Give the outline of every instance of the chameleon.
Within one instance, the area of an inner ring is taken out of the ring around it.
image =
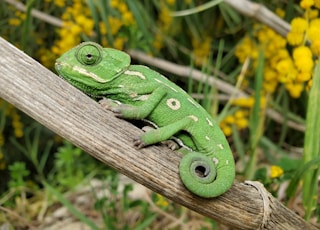
[[[181,148],[182,157],[179,163],[179,175],[184,186],[195,195],[205,198],[211,198],[219,196],[227,191],[232,186],[235,176],[235,165],[232,153],[226,138],[217,124],[204,108],[182,89],[159,73],[143,65],[131,65],[131,57],[125,52],[111,48],[104,48],[95,42],[83,42],[63,54],[55,61],[55,68],[59,76],[77,88],[93,98],[105,98],[109,101],[106,108],[114,112],[117,117],[130,120],[146,120],[154,123],[157,127],[148,130],[134,139],[134,145],[139,148],[169,140],[173,137],[177,138],[183,146]]]

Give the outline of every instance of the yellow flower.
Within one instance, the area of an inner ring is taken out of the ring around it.
[[[280,8],[276,8],[275,12],[280,18],[284,18],[285,14],[285,11],[284,10]]]
[[[305,32],[308,26],[308,23],[306,19],[299,17],[295,18],[291,21],[291,31],[297,33],[301,33]]]
[[[248,113],[244,111],[246,110],[237,110],[234,114],[235,119],[237,120],[238,119],[242,119],[242,118],[247,116],[248,114]]]
[[[312,75],[311,76],[311,72],[301,72],[297,74],[296,80],[299,82],[305,82],[310,80]]]
[[[264,81],[263,88],[267,93],[273,93],[276,89],[278,85],[278,82],[274,80],[275,81],[265,82]]]
[[[133,14],[129,11],[126,12],[122,14],[123,24],[126,26],[128,26],[134,23],[134,19]]]
[[[273,164],[270,168],[270,176],[272,179],[277,178],[283,175],[284,172],[282,168],[278,166],[274,165]]]
[[[277,74],[273,69],[266,67],[264,70],[264,80],[267,81],[271,81],[276,80],[277,76]]]
[[[295,60],[295,65],[297,69],[301,72],[311,72],[313,68],[313,60],[311,58],[303,57],[303,56],[299,59]]]
[[[309,19],[314,19],[318,17],[319,13],[319,11],[315,9],[310,9],[306,10],[306,15],[305,17]]]
[[[258,52],[255,44],[249,37],[245,37],[241,42],[236,48],[235,54],[237,58],[238,58],[240,63],[243,63],[246,59],[248,57],[254,58],[258,56]]]
[[[286,74],[290,72],[291,71],[293,67],[293,63],[291,59],[289,58],[285,58],[287,59],[284,59],[279,62],[278,63],[276,67],[276,69],[278,72],[278,73],[282,74]]]
[[[111,33],[112,35],[116,35],[121,28],[123,24],[123,22],[119,19],[115,17],[110,16],[109,18],[108,16],[108,20],[110,27],[111,25]]]
[[[14,26],[19,26],[21,24],[21,20],[17,18],[10,18],[8,22],[9,25]]]
[[[79,25],[75,24],[73,24],[69,29],[69,33],[72,33],[68,35],[70,36],[71,35],[75,36],[79,35],[82,31],[81,27]]]
[[[235,118],[231,115],[229,115],[224,118],[224,122],[225,122],[229,124],[233,124],[235,122]]]
[[[175,4],[175,0],[166,0],[166,2],[170,5],[174,5]]]
[[[66,2],[65,4],[65,0],[54,0],[54,4],[59,7],[61,8],[65,6]]]
[[[312,42],[311,47],[310,47],[313,54],[317,56],[319,56],[320,54],[320,40],[316,40]]]
[[[225,136],[230,136],[232,133],[232,128],[230,126],[223,124],[221,125],[220,126],[220,127],[223,132]]]
[[[307,35],[308,37],[311,41],[311,42],[316,40],[320,40],[320,27],[319,29],[320,23],[318,23],[318,18],[317,20],[313,20],[314,23],[311,22],[311,23],[307,31]]]
[[[300,3],[301,8],[306,9],[307,9],[314,5],[314,0],[302,0]]]
[[[111,0],[110,2],[110,6],[113,8],[118,8],[118,7],[120,3],[120,1],[118,0]]]
[[[124,46],[124,45],[127,40],[126,38],[118,37],[114,40],[114,45],[113,43],[114,48],[121,50],[123,50]]]
[[[16,129],[15,128],[14,133],[17,138],[21,138],[23,136],[23,132],[22,129]]]
[[[312,53],[310,49],[311,48],[309,48],[305,46],[301,46],[296,48],[293,50],[293,57],[295,65],[299,71],[304,72],[311,72],[313,67]]]
[[[154,48],[159,51],[163,46],[163,38],[161,34],[157,33],[154,39],[153,43],[152,43]]]
[[[208,36],[202,40],[192,39],[193,51],[195,59],[195,63],[198,65],[204,64],[202,63],[205,62],[209,56],[211,50],[211,46],[212,38]]]
[[[161,29],[165,32],[167,32],[169,30],[170,26],[172,23],[173,19],[170,13],[170,10],[166,7],[168,6],[162,6],[160,11],[159,18],[159,22]]]
[[[304,39],[304,35],[303,33],[289,32],[287,35],[287,40],[289,44],[294,45],[301,45]]]
[[[250,108],[252,107],[254,103],[254,99],[251,97],[247,98],[238,98],[232,101],[232,104],[240,107]]]
[[[107,33],[106,26],[104,22],[102,21],[100,21],[99,24],[99,28],[100,32],[102,35],[106,35]]]
[[[320,0],[314,0],[314,6],[319,9],[320,9]]]
[[[248,119],[244,118],[240,118],[242,119],[238,119],[237,118],[236,123],[238,129],[243,129],[248,127]]]
[[[121,2],[118,4],[118,5],[117,9],[122,13],[124,13],[128,11],[128,8],[126,4]]]
[[[306,90],[309,91],[311,89],[312,85],[312,79],[310,79],[307,84],[306,86]]]
[[[162,196],[160,194],[156,194],[156,200],[157,198],[156,205],[163,208],[164,208],[168,206],[169,204],[167,200]]]
[[[295,98],[299,98],[300,97],[303,90],[303,84],[301,83],[287,83],[285,86],[289,93],[291,97]]]

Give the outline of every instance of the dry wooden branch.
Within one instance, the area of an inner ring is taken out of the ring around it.
[[[34,60],[4,40],[0,37],[0,97],[9,102],[50,129],[73,143],[96,158],[136,181],[172,200],[197,212],[212,218],[227,225],[242,229],[316,229],[283,205],[264,190],[263,186],[252,182],[248,184],[242,183],[235,183],[230,190],[223,195],[213,199],[205,199],[197,197],[186,190],[179,179],[178,165],[182,155],[160,146],[154,146],[139,150],[133,147],[132,137],[139,135],[141,131],[128,122],[115,118],[111,112],[105,110],[97,103],[61,79]]]
[[[290,30],[290,24],[285,21],[278,16],[263,5],[261,4],[246,0],[224,0],[225,3],[229,5],[242,14],[255,19],[270,27],[282,36],[285,37]]]

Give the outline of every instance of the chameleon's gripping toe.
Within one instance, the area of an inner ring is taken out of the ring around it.
[[[231,187],[233,180],[227,180],[234,177],[234,169],[231,167],[225,166],[221,168],[217,169],[216,165],[213,159],[203,154],[196,152],[190,152],[184,155],[180,163],[179,168],[180,176],[183,183],[190,191],[201,197],[208,198],[215,197],[220,195],[224,193]]]

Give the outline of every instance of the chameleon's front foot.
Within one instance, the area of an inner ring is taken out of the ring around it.
[[[117,114],[118,112],[119,114],[119,110],[118,108],[120,104],[119,102],[109,99],[104,97],[104,98],[99,101],[99,103],[103,108],[113,112]]]
[[[218,160],[215,158],[209,157],[200,153],[196,152],[190,152],[182,157],[179,167],[180,177],[184,185],[192,192],[200,197],[209,198],[218,196],[226,192],[231,186],[233,182],[234,176],[234,169],[228,166],[224,166],[220,168],[217,168]]]

